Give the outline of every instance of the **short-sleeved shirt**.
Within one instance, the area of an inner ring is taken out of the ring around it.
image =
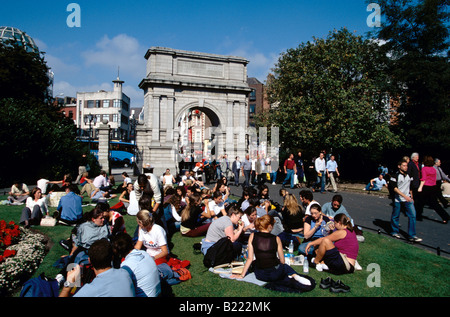
[[[156,264],[147,252],[141,250],[133,249],[125,258],[125,260],[121,263],[121,267],[129,272],[132,279],[136,287],[136,297],[157,297],[161,292],[160,278]]]
[[[226,237],[225,230],[225,229],[230,226],[234,226],[229,216],[224,216],[212,222],[208,229],[205,239],[210,242],[216,242],[222,238]]]
[[[138,241],[142,241],[145,247],[148,254],[153,257],[157,255],[162,252],[161,248],[163,245],[167,245],[167,240],[165,230],[160,226],[154,223],[150,231],[147,231],[140,228],[139,233]]]
[[[302,242],[305,242],[317,239],[318,238],[324,237],[323,233],[322,232],[322,227],[326,225],[326,223],[330,221],[330,219],[326,216],[324,214],[323,219],[321,225],[315,232],[312,237],[308,238],[310,239],[306,239]],[[316,222],[312,216],[307,216],[304,222],[310,224],[311,228],[315,226]]]
[[[381,181],[378,177],[373,180],[374,186],[375,187],[373,188],[380,189],[385,185],[387,184],[385,179],[381,179]]]
[[[123,269],[118,269],[112,268],[108,270],[97,275],[92,282],[87,284],[83,285],[77,293],[75,293],[74,297],[135,297],[135,288],[132,280],[129,273]]]

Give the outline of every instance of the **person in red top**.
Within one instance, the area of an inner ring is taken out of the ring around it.
[[[448,214],[439,203],[437,197],[436,186],[436,181],[437,173],[434,167],[434,159],[430,156],[425,156],[424,161],[424,166],[421,172],[422,176],[420,180],[420,185],[418,189],[418,192],[420,196],[420,210],[423,210],[424,205],[426,204],[436,211],[441,218],[443,223],[446,225],[450,217]]]
[[[283,182],[282,185],[283,189],[284,188],[286,183],[290,178],[290,187],[291,189],[294,188],[294,175],[297,173],[296,164],[294,160],[294,155],[291,153],[289,156],[289,158],[285,160],[284,165],[284,171],[286,175],[286,177]]]

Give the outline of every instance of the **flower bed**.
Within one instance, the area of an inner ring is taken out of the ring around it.
[[[25,228],[17,226],[14,222],[6,223],[3,219],[0,222],[0,296],[4,296],[19,288],[22,283],[28,279],[39,266],[46,254],[46,238],[42,235]]]

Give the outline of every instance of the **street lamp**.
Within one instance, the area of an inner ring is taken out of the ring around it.
[[[90,114],[84,117],[84,122],[86,126],[89,122],[89,152],[91,149],[91,143],[92,125],[92,121],[94,125],[95,125],[97,121],[97,117],[94,115]]]

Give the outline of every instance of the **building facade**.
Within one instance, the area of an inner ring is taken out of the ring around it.
[[[236,154],[244,157],[246,145],[246,129],[248,125],[248,96],[251,91],[247,83],[247,68],[248,60],[240,57],[211,54],[157,47],[152,47],[146,52],[147,66],[146,77],[141,82],[139,86],[144,92],[144,118],[137,127],[136,141],[137,149],[136,159],[139,169],[148,164],[152,165],[156,174],[162,174],[167,167],[173,171],[178,170],[180,162],[189,155],[195,153],[195,149],[191,148],[187,151],[182,150],[182,142],[190,139],[186,135],[186,129],[193,128],[186,120],[196,110],[206,115],[211,123],[210,140],[216,156],[227,153],[231,157]],[[204,142],[207,137],[207,133],[202,137]]]
[[[113,91],[81,92],[77,92],[77,107],[76,120],[77,126],[82,133],[81,137],[88,138],[91,130],[91,138],[95,138],[99,135],[97,130],[101,123],[107,121],[111,129],[111,139],[120,140],[129,140],[130,134],[130,117],[131,113],[130,104],[130,99],[127,95],[123,93],[122,88],[123,82],[118,78],[113,81],[114,85]]]

